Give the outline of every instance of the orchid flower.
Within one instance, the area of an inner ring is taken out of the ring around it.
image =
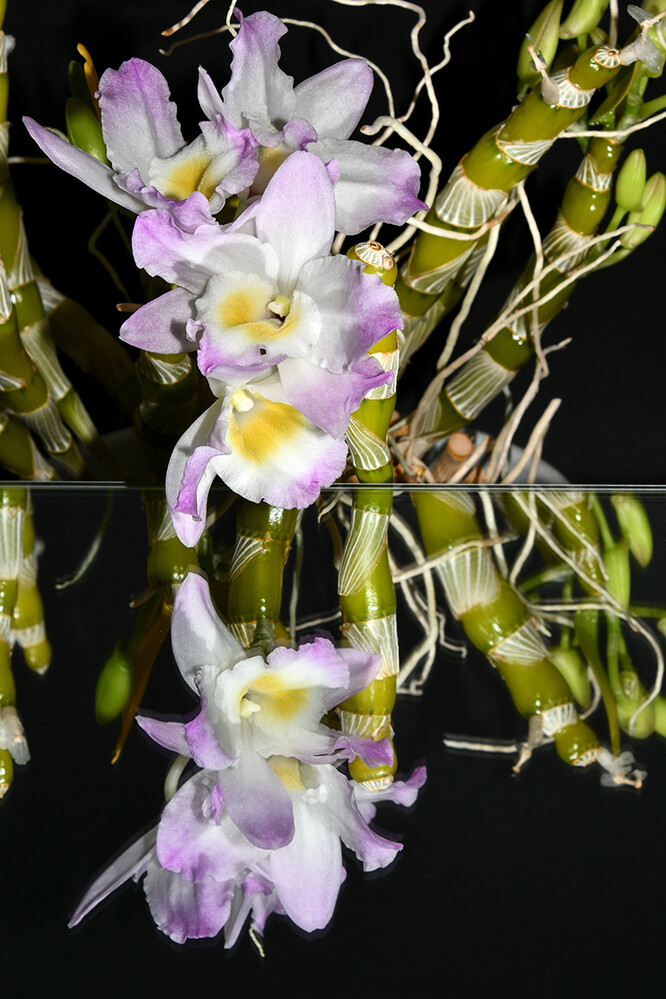
[[[138,722],[154,741],[193,760],[199,767],[217,771],[217,781],[230,818],[251,843],[267,850],[287,844],[295,833],[290,799],[284,786],[267,761],[274,757],[295,757],[305,763],[338,762],[360,755],[370,766],[392,761],[389,740],[373,741],[333,732],[319,720],[345,699],[369,685],[380,668],[381,658],[351,649],[336,649],[329,640],[319,637],[297,649],[277,648],[266,657],[248,654],[221,622],[212,604],[206,580],[196,574],[189,574],[181,585],[174,604],[172,624],[172,643],[176,660],[185,680],[200,695],[200,709],[190,722],[168,722],[140,715]]]
[[[26,116],[24,122],[33,139],[55,164],[113,202],[137,214],[147,208],[170,207],[185,200],[195,192],[203,193],[213,214],[220,211],[228,196],[247,189],[257,172],[256,143],[247,129],[237,129],[220,116],[200,124],[200,134],[189,144],[184,140],[166,80],[157,68],[144,60],[133,58],[122,64],[118,70],[107,69],[100,79],[98,92],[103,137],[110,165],[104,163]]]
[[[205,579],[192,573],[183,582],[174,602],[172,640],[175,657],[185,681],[201,695],[200,709],[190,722],[167,722],[143,716],[139,722],[155,741],[192,759],[201,768],[177,790],[165,808],[157,826],[127,849],[88,890],[69,923],[74,926],[98,903],[125,880],[146,875],[144,889],[157,926],[177,942],[216,935],[224,926],[227,946],[232,946],[251,911],[254,929],[261,934],[270,912],[284,913],[306,931],[322,928],[330,921],[344,875],[340,842],[352,849],[368,871],[388,866],[402,847],[368,827],[375,810],[367,794],[335,767],[360,752],[364,759],[386,759],[391,747],[328,730],[319,720],[326,711],[365,685],[376,673],[380,658],[349,649],[337,650],[322,637],[297,649],[277,648],[267,658],[244,651],[217,616]],[[421,768],[405,783],[397,782],[374,797],[411,805],[426,776]]]
[[[365,274],[361,262],[329,254],[335,227],[334,193],[327,169],[312,153],[296,152],[276,171],[261,199],[227,228],[206,220],[204,211],[196,215],[196,196],[181,212],[149,211],[137,218],[132,239],[136,264],[178,286],[140,309],[121,327],[121,339],[146,350],[164,354],[198,350],[198,365],[218,401],[193,424],[175,447],[167,473],[167,497],[178,536],[192,547],[203,532],[207,494],[216,475],[244,498],[289,508],[307,506],[344,470],[347,450],[343,439],[351,417],[368,391],[391,378],[367,352],[371,346],[403,323],[396,295],[378,276]]]
[[[127,848],[87,890],[69,922],[70,928],[78,924],[94,907],[132,876],[136,882],[145,874],[144,889],[156,926],[176,942],[216,936],[224,927],[226,948],[233,947],[247,918],[251,914],[253,931],[263,936],[265,922],[271,913],[285,914],[307,933],[323,928],[330,922],[345,873],[340,844],[352,850],[367,872],[387,867],[403,847],[372,830],[364,813],[375,811],[373,805],[358,806],[362,790],[330,764],[304,765],[293,759],[274,758],[273,765],[292,802],[295,819],[295,834],[287,846],[265,851],[249,843],[230,820],[213,771],[203,770],[187,780],[164,809],[159,824]],[[423,767],[417,768],[406,782],[396,781],[376,797],[408,806],[413,804],[426,776]]]
[[[230,44],[233,55],[230,80],[219,95],[207,71],[200,69],[199,98],[202,109],[212,121],[221,117],[241,130],[247,128],[259,146],[259,170],[248,195],[261,194],[276,168],[295,150],[311,151],[325,163],[336,160],[341,175],[335,190],[336,228],[348,234],[355,234],[378,221],[402,225],[413,213],[427,207],[418,197],[420,178],[418,166],[408,153],[350,140],[369,99],[373,84],[373,72],[363,59],[346,59],[307,79],[295,87],[293,79],[281,70],[279,40],[288,30],[280,19],[265,10],[245,18],[237,9],[233,12],[240,23],[238,33]]]

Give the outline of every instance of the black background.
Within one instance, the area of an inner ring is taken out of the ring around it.
[[[395,719],[404,770],[425,759],[430,777],[411,815],[385,806],[379,817],[382,828],[404,834],[405,850],[385,876],[364,877],[352,862],[331,929],[308,941],[279,919],[269,923],[263,962],[245,936],[231,955],[218,943],[177,947],[155,930],[140,888],[128,886],[71,934],[64,926],[85,885],[118,849],[159,814],[167,758],[135,731],[117,768],[108,767],[115,733],[95,727],[91,701],[100,664],[132,620],[127,600],[145,587],[145,534],[138,492],[117,495],[101,553],[81,585],[57,592],[53,584],[79,561],[102,515],[107,494],[56,488],[34,493],[38,531],[46,543],[40,573],[55,662],[43,681],[16,664],[19,703],[33,756],[0,809],[0,968],[3,996],[264,996],[510,996],[529,997],[658,995],[663,991],[663,913],[664,745],[655,738],[636,750],[651,775],[641,793],[601,789],[596,772],[573,773],[545,748],[516,780],[506,758],[479,758],[442,751],[442,731],[511,738],[522,734],[498,680],[479,663],[440,659],[423,700],[401,702]],[[575,482],[664,482],[661,324],[663,231],[619,268],[584,282],[551,335],[572,335],[572,347],[552,360],[553,373],[536,403],[539,414],[551,396],[564,397],[545,455]],[[183,123],[193,118],[197,62],[224,83],[227,42],[212,39],[161,60],[159,31],[183,15],[187,3],[11,2],[4,27],[18,38],[12,61],[12,153],[34,154],[20,123],[22,113],[62,128],[67,65],[79,40],[90,48],[99,70],[136,54],[155,61],[171,81]],[[505,116],[514,98],[513,67],[521,33],[540,4],[478,0],[476,23],[454,38],[452,65],[438,79],[443,112],[437,146],[447,171],[482,132]],[[117,291],[81,248],[103,214],[98,198],[54,168],[28,165],[14,168],[33,251],[57,286],[83,300],[112,329]],[[388,17],[409,26],[409,16],[311,2],[274,7],[279,15],[316,17],[349,46],[387,67],[404,102],[415,79],[414,68],[387,28]],[[515,221],[504,238],[490,289],[466,336],[473,339],[493,315],[529,252],[529,237]],[[579,152],[573,143],[557,152],[567,167],[540,167],[531,182],[543,226],[549,226],[566,179],[576,167]],[[190,704],[165,649],[144,701],[152,710],[184,712]],[[320,43],[294,27],[283,45],[285,67],[299,80],[331,60]],[[446,2],[427,4],[431,17],[422,42],[434,62],[443,32],[467,12],[466,4]],[[655,569],[635,595],[655,602],[663,592],[663,511],[654,504],[658,548]],[[224,6],[212,2],[196,21],[202,31],[222,22]],[[659,168],[660,132],[650,137],[650,169]],[[98,392],[86,385],[88,405],[95,409]],[[317,591],[311,599],[325,607],[331,595]],[[112,429],[114,420],[101,405],[98,417]]]

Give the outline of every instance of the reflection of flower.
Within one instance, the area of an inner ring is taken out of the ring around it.
[[[72,918],[72,926],[125,879],[146,875],[144,887],[156,925],[176,941],[216,935],[224,926],[227,946],[232,945],[251,911],[254,928],[260,933],[270,912],[284,913],[305,930],[321,928],[330,921],[344,873],[340,843],[352,849],[367,871],[387,867],[401,847],[372,830],[368,824],[374,813],[368,792],[349,781],[334,765],[359,754],[372,766],[393,756],[387,740],[376,743],[331,731],[319,722],[323,714],[372,680],[380,659],[354,650],[337,650],[322,637],[297,649],[277,648],[267,658],[247,654],[218,619],[204,579],[192,573],[183,583],[175,601],[172,633],[175,656],[185,680],[201,692],[201,708],[189,723],[166,722],[144,716],[139,723],[157,742],[192,758],[201,769],[182,785],[165,808],[157,827],[126,850],[90,888]],[[419,769],[407,783],[397,782],[376,796],[411,805],[426,775]]]
[[[181,540],[192,546],[202,533],[207,493],[216,474],[245,498],[285,507],[305,507],[342,472],[347,454],[343,439],[351,415],[369,390],[391,378],[368,353],[370,347],[402,323],[396,295],[378,276],[365,274],[362,263],[329,253],[335,230],[333,188],[324,164],[310,153],[296,152],[276,171],[261,199],[226,229],[196,215],[194,202],[186,212],[149,211],[137,218],[132,243],[137,265],[179,286],[140,309],[122,326],[122,339],[158,354],[198,350],[198,364],[219,401],[192,426],[177,445],[167,474],[167,496]]]
[[[187,199],[194,191],[206,196],[213,214],[221,210],[227,196],[246,189],[257,173],[256,144],[247,130],[239,130],[219,117],[200,124],[201,132],[190,144],[185,143],[166,81],[158,69],[142,59],[127,60],[118,70],[106,70],[98,83],[103,135],[110,167],[27,117],[23,120],[33,138],[54,163],[112,201],[138,214],[148,207],[169,206]]]

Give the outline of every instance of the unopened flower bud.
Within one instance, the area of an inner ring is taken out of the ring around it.
[[[108,160],[100,122],[93,110],[86,104],[76,98],[69,98],[66,103],[65,115],[66,119],[67,135],[71,143],[108,165]]]
[[[559,34],[560,38],[566,40],[579,37],[590,32],[597,26],[608,6],[609,0],[576,0],[566,20],[562,23]]]
[[[523,41],[519,54],[516,70],[519,81],[527,87],[531,87],[540,79],[540,75],[534,66],[531,54],[528,50],[532,45],[535,51],[541,55],[546,69],[549,69],[555,56],[559,39],[558,37],[562,10],[562,0],[552,0],[543,9],[531,27],[526,37]]]
[[[620,529],[629,546],[630,551],[639,564],[643,567],[647,566],[651,560],[653,548],[653,538],[650,522],[644,507],[640,500],[629,494],[619,494],[611,497]]]
[[[577,703],[581,708],[586,709],[590,702],[590,686],[587,675],[587,667],[579,652],[573,647],[565,648],[557,646],[549,649],[548,656],[564,679]]]
[[[635,149],[629,155],[622,166],[618,174],[615,192],[615,199],[618,206],[623,210],[629,212],[639,211],[643,206],[643,200],[646,183],[646,158],[642,149]]]
[[[648,179],[644,193],[642,210],[631,212],[627,220],[628,224],[637,224],[654,227],[659,223],[666,208],[666,177],[662,172],[657,172]],[[633,250],[647,239],[651,234],[652,229],[644,228],[636,228],[624,233],[621,238],[621,245],[627,249]]]
[[[606,587],[610,595],[623,607],[627,607],[629,603],[631,579],[628,544],[624,539],[605,552],[604,557],[604,563],[608,577]]]
[[[119,642],[104,666],[98,680],[95,695],[95,716],[98,724],[107,724],[119,716],[128,702],[131,690],[133,670],[131,662],[123,645]]]

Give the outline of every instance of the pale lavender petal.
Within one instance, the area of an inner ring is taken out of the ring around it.
[[[219,933],[229,916],[234,888],[234,882],[219,883],[211,879],[198,883],[190,882],[180,875],[164,869],[156,864],[150,864],[144,883],[144,889],[153,919],[158,928],[175,942],[182,945],[188,939],[212,938]]]
[[[222,882],[236,879],[245,868],[265,857],[266,853],[250,843],[224,812],[217,820],[205,816],[215,812],[211,807],[211,797],[216,781],[208,772],[202,770],[185,783],[166,806],[160,821],[157,837],[157,856],[161,865],[171,871],[182,874],[187,880],[200,882],[207,878]]]
[[[200,106],[203,112],[209,120],[214,121],[218,115],[225,116],[226,110],[220,94],[207,71],[201,65],[198,70],[199,74],[197,94]]]
[[[373,72],[363,59],[347,59],[333,65],[304,81],[294,88],[296,100],[296,114],[305,119],[315,128],[320,138],[347,139],[358,124],[368,101],[373,87]]]
[[[123,63],[118,70],[106,69],[99,82],[99,98],[103,133],[110,162],[118,173],[127,173],[136,168],[147,181],[150,164],[155,155],[162,158],[172,156],[184,144],[175,105],[170,99],[170,92],[165,79],[158,69],[144,60],[133,58]]]
[[[403,327],[403,321],[396,292],[383,283],[379,276],[364,273],[362,264],[343,255],[307,262],[301,271],[297,286],[315,300],[321,315],[323,328],[329,335],[320,337],[308,357],[312,362],[332,372],[346,371],[365,355],[371,347],[390,332]]]
[[[134,213],[142,212],[145,206],[138,197],[118,187],[114,180],[114,171],[94,157],[43,127],[30,118],[24,116],[23,121],[32,138],[53,163],[109,200]]]
[[[375,806],[376,802],[387,800],[406,807],[412,806],[416,800],[419,790],[426,781],[427,774],[425,765],[416,768],[406,781],[394,780],[388,787],[375,791],[371,791],[359,784],[354,784],[354,794],[360,810],[367,822],[373,818],[376,810]]]
[[[267,865],[278,895],[287,915],[299,926],[308,932],[325,927],[331,919],[344,875],[339,837],[322,819],[319,808],[302,800],[294,800],[296,830],[292,843],[271,853]]]
[[[341,439],[348,429],[351,414],[357,410],[368,391],[376,386],[384,384],[392,378],[391,373],[385,373],[377,361],[367,358],[353,370],[340,373],[332,373],[304,358],[288,358],[279,363],[279,371],[285,394],[290,404],[333,438]]]
[[[197,765],[203,769],[222,770],[229,766],[234,761],[220,746],[215,730],[207,711],[207,699],[201,681],[199,687],[201,699],[201,709],[194,718],[184,726],[188,750]],[[227,636],[235,643],[232,634],[227,631]],[[238,653],[236,653],[229,658],[234,659]]]
[[[230,448],[217,442],[217,435],[223,436],[226,418],[222,409],[222,400],[218,400],[200,416],[182,436],[173,450],[166,473],[165,488],[167,502],[178,538],[188,547],[195,547],[205,527],[206,512],[208,493],[216,475],[215,459]],[[210,439],[217,443],[208,445]]]
[[[177,288],[149,302],[131,315],[120,328],[120,339],[132,345],[151,352],[166,354],[175,354],[197,350],[197,346],[187,336],[187,324],[196,314],[193,294],[182,288]]]
[[[354,798],[354,782],[349,780],[333,767],[317,767],[314,779],[326,786],[326,806],[330,828],[335,830],[347,847],[353,851],[363,864],[364,870],[369,871],[388,866],[402,848],[401,844],[384,838],[370,828],[367,824]]]
[[[230,81],[222,92],[225,108],[239,128],[252,120],[254,137],[263,145],[274,145],[279,139],[279,132],[283,123],[294,117],[293,79],[285,74],[278,65],[280,55],[279,40],[287,31],[286,26],[275,16],[263,10],[245,19],[236,12],[241,24],[237,35],[230,45],[233,56]]]
[[[87,890],[76,909],[68,924],[70,928],[78,924],[92,909],[117,888],[131,877],[137,879],[144,873],[149,862],[154,853],[157,831],[157,825],[138,839],[112,862]]]
[[[280,903],[272,883],[268,879],[257,873],[252,873],[246,878],[241,886],[237,886],[232,902],[230,915],[225,926],[225,949],[233,947],[248,916],[252,910],[252,928],[258,935],[263,935],[265,924],[269,916],[274,912],[284,915],[284,910]]]
[[[189,572],[181,584],[175,598],[172,616],[171,637],[173,651],[181,673],[190,686],[196,689],[195,678],[204,665],[214,666],[221,670],[229,668],[245,656],[243,648],[221,621],[218,613],[212,602],[207,581],[199,573]]]
[[[183,231],[171,211],[157,209],[141,213],[135,224],[132,239],[133,254],[137,266],[144,269],[152,276],[158,275],[168,282],[182,287],[197,295],[201,294],[210,276],[217,268],[216,256],[225,237],[224,232],[218,225],[203,224],[197,227],[194,233]]]
[[[294,834],[294,821],[291,797],[279,778],[266,761],[254,749],[250,734],[246,733],[243,747],[238,759],[238,765],[221,771],[217,774],[228,816],[253,845],[261,849],[272,850],[284,846],[291,841]]]
[[[333,189],[326,170],[317,158],[306,152],[295,152],[286,159],[270,181],[260,202],[255,216],[257,236],[263,242],[268,242],[276,249],[280,261],[279,282],[282,293],[289,295],[295,286],[302,268],[310,260],[328,256],[334,234],[335,216]]]
[[[340,166],[340,179],[335,187],[336,227],[347,234],[358,233],[379,221],[400,225],[416,212],[428,206],[418,198],[420,179],[419,167],[407,152],[369,145],[351,140],[322,139],[310,146],[309,150],[325,162],[334,157]]]
[[[151,716],[137,714],[136,721],[152,740],[163,747],[181,755],[188,756],[192,755],[189,748],[184,724],[180,722],[171,722]]]

